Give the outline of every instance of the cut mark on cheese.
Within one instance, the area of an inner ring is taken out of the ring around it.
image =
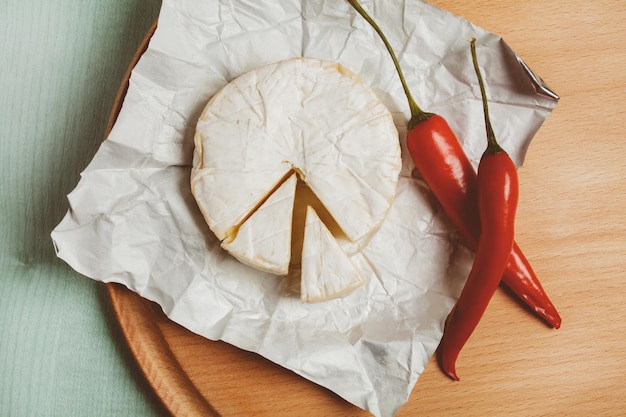
[[[222,241],[222,243],[228,244],[235,240],[237,236],[242,225],[247,222],[250,218],[260,207],[264,205],[271,196],[287,181],[294,175],[294,173],[298,174],[298,170],[292,168],[258,201],[242,219],[239,223],[233,226],[227,230],[225,238]]]
[[[296,194],[294,202],[292,222],[291,257],[288,274],[285,281],[284,290],[285,295],[299,295],[302,265],[302,254],[307,218],[307,213],[312,207],[321,221],[329,231],[334,238],[343,239],[348,239],[345,233],[315,193],[299,175],[296,187]]]
[[[221,246],[242,262],[270,273],[285,276],[284,295],[297,296],[304,302],[314,302],[338,297],[363,284],[356,271],[345,272],[351,264],[336,239],[349,239],[336,220],[308,184],[304,181],[300,170],[293,166],[285,176],[280,179],[239,223],[228,231],[227,238],[222,241]],[[305,250],[333,260],[339,259],[339,273],[343,274],[339,278],[335,272],[328,272],[326,263],[322,260],[312,267],[303,264],[303,254]],[[290,220],[290,228],[285,229],[273,227],[277,219]],[[308,284],[302,286],[302,280],[305,274],[308,278]],[[317,272],[324,273],[325,277],[313,278]],[[311,287],[320,284],[321,288],[315,289]],[[325,279],[338,281],[333,283]]]
[[[276,227],[277,221],[289,221],[292,217],[297,180],[297,176],[293,174],[274,191],[256,211],[249,216],[248,220],[241,225],[235,237],[230,242],[222,242],[221,246],[243,263],[276,275],[284,275],[288,273],[291,254],[291,227]]]

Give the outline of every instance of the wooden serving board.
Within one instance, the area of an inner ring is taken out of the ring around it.
[[[536,136],[520,174],[521,190],[516,236],[564,319],[561,330],[550,330],[505,293],[499,290],[457,363],[461,382],[449,381],[431,360],[399,416],[506,415],[623,415],[626,411],[626,384],[619,382],[626,371],[626,339],[623,322],[625,318],[626,270],[626,140],[624,136],[626,92],[626,39],[622,28],[626,18],[626,4],[621,0],[576,1],[510,0],[438,0],[433,3],[503,37],[561,97],[561,102]],[[209,341],[186,330],[166,318],[159,307],[117,284],[106,284],[118,322],[141,369],[167,410],[174,416],[369,416],[334,394],[257,355],[221,342]],[[124,97],[130,72],[147,46],[155,25],[141,46],[125,77],[108,126],[112,127]]]

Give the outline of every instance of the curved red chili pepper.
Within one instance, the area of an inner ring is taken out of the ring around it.
[[[481,223],[478,211],[477,190],[477,174],[455,135],[444,118],[438,115],[432,115],[426,120],[416,124],[407,134],[407,148],[420,174],[431,190],[452,222],[459,231],[471,249],[476,250],[481,233]],[[560,315],[545,292],[532,267],[515,241],[501,282],[534,312],[549,324],[558,329],[561,324]]]
[[[477,183],[476,173],[454,133],[444,118],[438,115],[422,111],[417,105],[411,95],[394,52],[382,31],[356,0],[347,0],[350,4],[377,32],[391,56],[403,86],[408,101],[412,116],[408,126],[407,141],[409,152],[418,170],[448,216],[472,249],[476,250],[481,228],[476,191]],[[518,246],[514,243],[509,263],[502,277],[502,283],[507,287],[536,314],[553,327],[560,328],[561,319],[556,309],[543,289],[530,264]]]
[[[439,349],[439,361],[444,373],[458,381],[455,366],[458,355],[479,322],[499,283],[512,249],[514,236],[514,220],[518,196],[518,187],[516,166],[504,151],[499,152],[486,154],[481,159],[478,170],[478,203],[482,222],[481,235],[473,265],[466,283],[446,324]]]
[[[481,91],[487,135],[488,145],[479,163],[477,192],[481,232],[473,265],[466,283],[447,321],[439,349],[439,362],[442,369],[450,377],[458,381],[456,371],[456,361],[461,350],[477,326],[497,287],[508,262],[514,242],[514,222],[519,192],[519,187],[516,167],[510,157],[498,144],[491,125],[486,94],[476,55],[475,39],[471,39],[471,49],[474,65]]]

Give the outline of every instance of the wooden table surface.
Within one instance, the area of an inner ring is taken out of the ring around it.
[[[626,385],[619,380],[626,369],[625,297],[626,293],[626,81],[626,2],[619,0],[583,1],[467,1],[439,0],[434,3],[502,37],[561,97],[559,104],[535,137],[520,173],[521,188],[516,237],[563,317],[563,327],[556,332],[541,326],[500,291],[497,295],[457,364],[463,380],[457,383],[446,381],[432,361],[415,387],[412,404],[403,410],[402,415],[561,415],[626,415]]]
[[[443,376],[434,361],[430,362],[399,416],[519,416],[626,415],[626,385],[620,378],[626,371],[626,302],[626,134],[626,37],[622,28],[626,21],[626,3],[622,0],[583,1],[437,0],[432,2],[502,37],[561,97],[560,103],[537,134],[520,171],[521,190],[516,237],[563,318],[562,328],[556,331],[545,326],[502,291],[498,291],[477,330],[461,354],[457,368],[462,379],[456,383]],[[142,367],[171,412],[181,416],[200,412],[193,405],[200,396],[221,415],[289,416],[311,415],[366,416],[364,412],[350,405],[333,394],[253,354],[243,352],[222,342],[211,342],[192,335],[168,321],[152,307],[155,323],[170,345],[171,353],[188,380],[165,380],[159,376],[164,364],[144,363]],[[129,337],[134,338],[139,330],[131,328]]]

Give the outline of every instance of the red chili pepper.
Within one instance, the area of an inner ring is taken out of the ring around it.
[[[456,361],[461,350],[477,326],[497,287],[508,262],[514,242],[514,219],[518,201],[519,189],[516,166],[506,152],[499,146],[492,128],[488,112],[488,105],[484,86],[476,58],[475,39],[471,40],[471,49],[474,65],[481,91],[486,126],[488,145],[480,161],[478,171],[478,203],[481,222],[481,234],[472,268],[466,283],[446,324],[439,350],[439,358],[440,366],[446,374],[455,380],[459,379],[456,373]]]
[[[352,7],[371,25],[381,38],[390,54],[399,76],[411,110],[411,119],[408,124],[407,137],[407,146],[416,167],[452,222],[464,238],[471,249],[476,250],[480,235],[481,224],[478,212],[476,173],[454,133],[444,118],[438,115],[425,112],[419,108],[412,97],[394,52],[383,32],[356,0],[347,0]],[[561,319],[556,309],[543,289],[530,264],[518,246],[514,244],[510,259],[501,281],[507,287],[538,316],[555,328],[560,328]]]
[[[480,216],[483,221],[481,238],[479,242],[471,272],[456,304],[447,321],[439,349],[439,360],[441,368],[450,377],[458,381],[455,364],[461,350],[478,324],[499,283],[511,252],[514,233],[514,218],[518,192],[516,169],[515,165],[504,151],[491,151],[489,148],[481,160],[478,171],[478,196],[480,211]]]
[[[477,195],[477,174],[453,132],[444,118],[438,115],[433,115],[407,132],[407,148],[421,176],[429,186],[453,224],[455,225],[471,249],[476,250],[481,233],[481,222],[479,217]],[[545,292],[532,267],[515,241],[506,269],[502,276],[501,282],[535,313],[553,327],[558,329],[561,324],[560,315]]]

